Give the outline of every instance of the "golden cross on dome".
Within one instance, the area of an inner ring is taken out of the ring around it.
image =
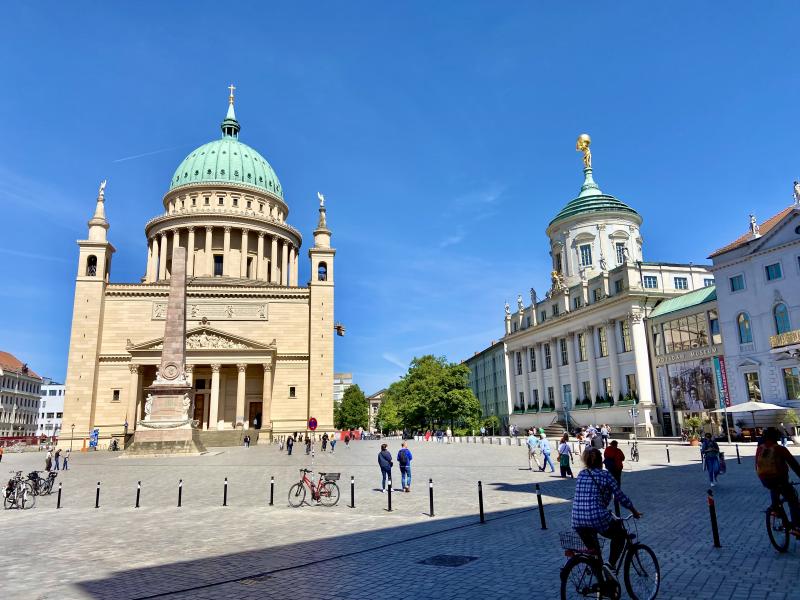
[[[230,90],[229,103],[229,104],[233,105],[234,103],[234,90],[237,88],[232,84],[227,88]]]

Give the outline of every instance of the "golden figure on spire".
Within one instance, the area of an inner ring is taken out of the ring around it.
[[[236,88],[232,83],[228,88],[230,91],[229,100],[229,104],[232,105],[234,104],[234,91]]]
[[[583,152],[583,161],[585,168],[592,168],[592,158],[590,149],[591,139],[589,135],[584,133],[585,134],[580,134],[577,140],[576,147],[577,151]]]

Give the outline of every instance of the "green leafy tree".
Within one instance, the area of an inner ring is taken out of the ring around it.
[[[334,412],[334,424],[337,429],[356,429],[360,427],[366,429],[368,426],[368,418],[369,404],[363,392],[358,385],[352,385],[346,390],[338,407]]]
[[[491,435],[494,435],[499,429],[501,424],[499,418],[495,415],[491,415],[484,420],[483,424],[487,432],[491,432]]]
[[[382,434],[390,433],[402,429],[402,423],[396,402],[386,394],[380,405],[376,417],[376,423],[377,427]]]

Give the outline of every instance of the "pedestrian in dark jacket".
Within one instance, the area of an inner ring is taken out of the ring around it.
[[[290,456],[292,454],[292,450],[294,443],[294,438],[290,436],[286,441],[287,453]]]
[[[306,453],[308,456],[311,452],[311,444],[312,444],[310,436],[306,435],[305,442],[305,447]]]
[[[321,439],[322,439],[322,452],[325,452],[326,450],[329,437],[327,433],[324,433]]]
[[[407,447],[407,442],[403,441],[401,449],[398,453],[397,458],[401,474],[401,484],[404,492],[410,492],[411,484],[411,467],[412,455],[410,451]]]
[[[381,450],[378,456],[378,463],[380,467],[382,476],[381,491],[386,492],[386,485],[387,477],[390,483],[392,478],[391,471],[393,464],[392,456],[387,448],[387,444],[381,444]]]

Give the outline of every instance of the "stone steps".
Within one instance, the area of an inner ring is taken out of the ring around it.
[[[259,434],[259,430],[227,430],[221,431],[208,430],[204,431],[199,431],[199,438],[206,448],[213,447],[222,447],[241,446],[245,435],[250,435],[251,441],[251,445],[256,445]]]

